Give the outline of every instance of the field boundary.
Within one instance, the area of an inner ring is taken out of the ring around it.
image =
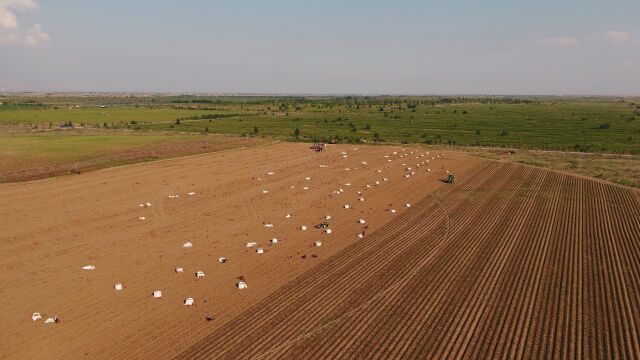
[[[243,146],[227,149],[223,149],[182,155],[170,156],[176,149],[185,151],[196,150],[199,146],[210,142],[191,142],[184,144],[175,144],[165,149],[154,149],[135,151],[131,151],[103,156],[88,160],[66,164],[51,165],[34,168],[19,169],[0,172],[0,183],[9,183],[39,180],[90,171],[103,171],[136,165],[207,155],[214,153],[233,151],[253,147],[259,147],[281,143],[277,140],[264,144],[260,144],[253,146]]]
[[[636,192],[640,194],[640,189],[630,186],[614,182],[573,172],[550,168],[521,162],[487,158],[480,156],[467,153],[460,151],[458,154],[476,159],[498,162],[499,163],[505,163],[523,166],[537,169],[542,170],[549,171],[568,176],[577,177],[583,179],[592,180],[603,184],[616,186],[627,190],[631,190]]]

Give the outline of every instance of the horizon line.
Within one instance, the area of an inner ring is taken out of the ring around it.
[[[174,96],[201,96],[224,97],[350,97],[368,97],[372,96],[381,97],[432,97],[436,96],[459,97],[505,97],[509,96],[514,97],[615,97],[623,98],[630,97],[640,97],[640,94],[557,94],[552,94],[496,93],[386,93],[382,92],[362,93],[352,93],[344,92],[328,93],[281,92],[212,92],[190,91],[54,91],[24,90],[3,90],[0,90],[0,96],[13,95],[36,95],[40,96],[53,95],[111,95]]]

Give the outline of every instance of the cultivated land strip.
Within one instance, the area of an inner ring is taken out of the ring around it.
[[[323,153],[312,152],[305,144],[279,144],[268,146],[130,166],[78,175],[24,183],[0,184],[0,284],[0,293],[13,311],[6,313],[4,330],[0,331],[0,354],[8,359],[59,358],[165,358],[177,355],[286,284],[358,240],[356,234],[366,230],[365,241],[386,223],[401,218],[406,211],[405,202],[415,205],[425,197],[432,198],[435,227],[444,229],[434,190],[439,198],[451,188],[442,182],[447,170],[486,182],[493,171],[490,162],[464,158],[456,154],[446,155],[418,169],[416,175],[405,179],[406,167],[423,160],[415,155],[400,158],[402,147],[333,146]],[[35,311],[60,316],[61,322],[53,326],[31,321],[30,315]],[[330,213],[332,235],[312,227]],[[263,256],[245,247],[247,241],[256,241],[267,250]],[[241,291],[234,287],[240,275],[246,277],[250,289]],[[150,293],[157,289],[163,290],[163,299],[152,299]],[[197,300],[193,307],[181,305],[186,296]],[[89,263],[96,265],[96,271],[86,272],[80,267]],[[114,283],[123,282],[126,288],[118,293],[112,288]],[[203,270],[208,276],[196,281],[194,271]],[[266,246],[272,236],[281,239],[277,246]],[[194,249],[182,249],[182,243],[192,241]],[[230,260],[222,266],[216,260],[221,255]],[[359,202],[355,191],[362,191],[365,202]],[[151,208],[139,208],[138,203],[152,202]],[[176,266],[184,267],[186,274],[175,274]],[[367,228],[357,222],[360,217],[367,218]],[[275,229],[265,229],[264,223],[275,223]],[[299,226],[305,224],[311,229],[301,233]],[[368,254],[353,252],[362,259],[372,255]],[[315,240],[322,240],[322,247],[312,246]],[[341,150],[349,153],[348,159],[340,156]],[[171,194],[181,194],[180,198],[168,199]],[[349,210],[342,209],[344,203],[353,205]],[[294,213],[293,219],[284,219],[287,213]],[[336,196],[337,187],[347,190]],[[204,316],[214,316],[214,321],[206,321]]]
[[[263,301],[220,328],[183,353],[177,358],[440,358],[549,359],[637,358],[640,353],[640,200],[636,191],[587,179],[530,167],[495,163],[477,169],[451,187],[437,191],[363,241],[355,243],[269,296]]]

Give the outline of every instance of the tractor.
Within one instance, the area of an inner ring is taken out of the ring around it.
[[[447,183],[451,184],[455,183],[455,178],[453,174],[449,174],[447,179],[446,182]]]
[[[321,152],[326,150],[326,144],[324,143],[316,143],[311,146],[311,149],[318,152]]]

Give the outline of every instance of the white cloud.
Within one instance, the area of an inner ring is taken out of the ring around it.
[[[14,13],[10,11],[6,8],[3,8],[0,4],[0,27],[12,29],[13,28],[17,28],[18,24],[17,22],[17,18]]]
[[[38,8],[38,4],[33,0],[0,0],[0,45],[24,45],[32,47],[37,47],[47,45],[51,41],[50,37],[43,29],[41,25],[36,24],[25,33],[20,31],[18,20],[15,12],[31,11]]]
[[[35,24],[29,31],[23,34],[14,32],[4,33],[0,33],[0,45],[23,45],[31,47],[40,47],[48,45],[51,41],[50,37],[47,33],[43,31],[41,26],[39,24]]]
[[[611,41],[615,43],[624,43],[631,40],[632,36],[630,32],[620,31],[616,30],[613,30],[605,32],[605,36]]]
[[[34,47],[36,47],[48,44],[51,40],[48,34],[44,32],[39,24],[35,24],[29,31],[25,37],[24,40],[27,45]]]
[[[568,47],[577,45],[580,41],[578,38],[574,37],[548,37],[540,40],[541,43],[546,44],[563,47]]]
[[[29,11],[37,8],[38,7],[34,0],[0,0],[0,27],[11,29],[16,29],[18,26],[18,22],[14,11]]]

